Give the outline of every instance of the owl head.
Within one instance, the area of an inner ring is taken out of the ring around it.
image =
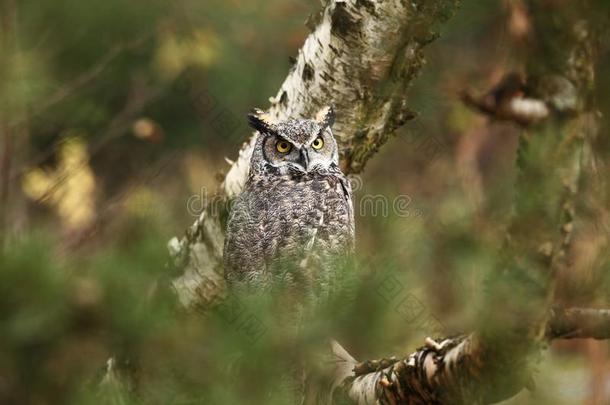
[[[328,106],[319,111],[314,119],[290,119],[279,122],[274,122],[269,115],[259,110],[254,110],[248,117],[250,124],[259,134],[254,150],[251,162],[251,170],[257,172],[264,168],[273,168],[281,174],[294,173],[307,173],[327,169],[332,165],[338,165],[338,148],[331,129],[335,119],[335,115],[332,107]]]

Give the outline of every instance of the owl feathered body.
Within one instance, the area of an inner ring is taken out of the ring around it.
[[[225,272],[229,283],[242,283],[250,286],[263,287],[289,283],[305,289],[315,289],[329,282],[333,275],[332,263],[335,258],[341,258],[352,253],[354,246],[354,218],[351,188],[348,179],[339,169],[337,145],[330,129],[334,116],[331,108],[322,111],[315,120],[290,120],[272,124],[262,113],[250,116],[250,123],[260,132],[252,156],[250,172],[244,190],[234,201],[228,222],[224,251]]]

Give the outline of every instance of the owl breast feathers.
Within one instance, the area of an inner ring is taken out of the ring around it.
[[[348,180],[339,168],[337,144],[331,130],[335,113],[328,107],[319,112],[315,120],[291,120],[273,123],[261,111],[249,116],[250,123],[259,133],[252,156],[249,176],[243,191],[233,203],[228,221],[224,252],[225,273],[229,282],[257,286],[273,285],[277,281],[306,285],[329,278],[334,259],[350,255],[354,247],[354,221],[351,188]]]

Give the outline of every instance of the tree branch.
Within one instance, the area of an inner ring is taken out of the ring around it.
[[[545,335],[547,339],[569,339],[582,338],[605,339],[610,339],[610,310],[606,309],[570,308],[565,309],[555,308],[551,312]]]
[[[393,359],[358,363],[350,354],[336,342],[332,342],[332,351],[335,367],[334,396],[346,395],[351,401],[361,404],[392,404],[401,403],[416,404],[449,403],[455,404],[488,403],[491,399],[487,390],[483,389],[488,383],[484,370],[490,366],[482,361],[488,352],[498,357],[497,348],[489,347],[483,351],[480,336],[475,334],[442,339],[427,338],[424,345],[413,353],[399,360]],[[610,339],[610,310],[574,308],[561,309],[555,308],[549,312],[550,319],[547,327],[546,340],[582,338]],[[515,393],[511,391],[493,398],[493,402],[509,398]],[[522,359],[514,358],[518,366],[526,366]]]

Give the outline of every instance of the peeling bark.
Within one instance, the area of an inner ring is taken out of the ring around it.
[[[499,359],[502,354],[501,347],[487,346],[478,334],[474,334],[435,340],[427,337],[424,346],[404,358],[375,361],[358,362],[335,341],[332,345],[332,356],[335,364],[333,394],[338,397],[345,396],[355,403],[362,404],[469,404],[488,403],[507,399],[531,383],[529,378],[524,378],[520,387],[512,385],[510,390],[497,392],[498,381],[490,380],[488,357]],[[545,341],[580,338],[610,339],[610,310],[574,308],[561,309],[557,308],[550,311],[545,337]],[[514,362],[513,366],[522,369],[527,367],[526,359],[514,357],[509,353],[506,360]],[[495,385],[490,391],[490,383]]]

